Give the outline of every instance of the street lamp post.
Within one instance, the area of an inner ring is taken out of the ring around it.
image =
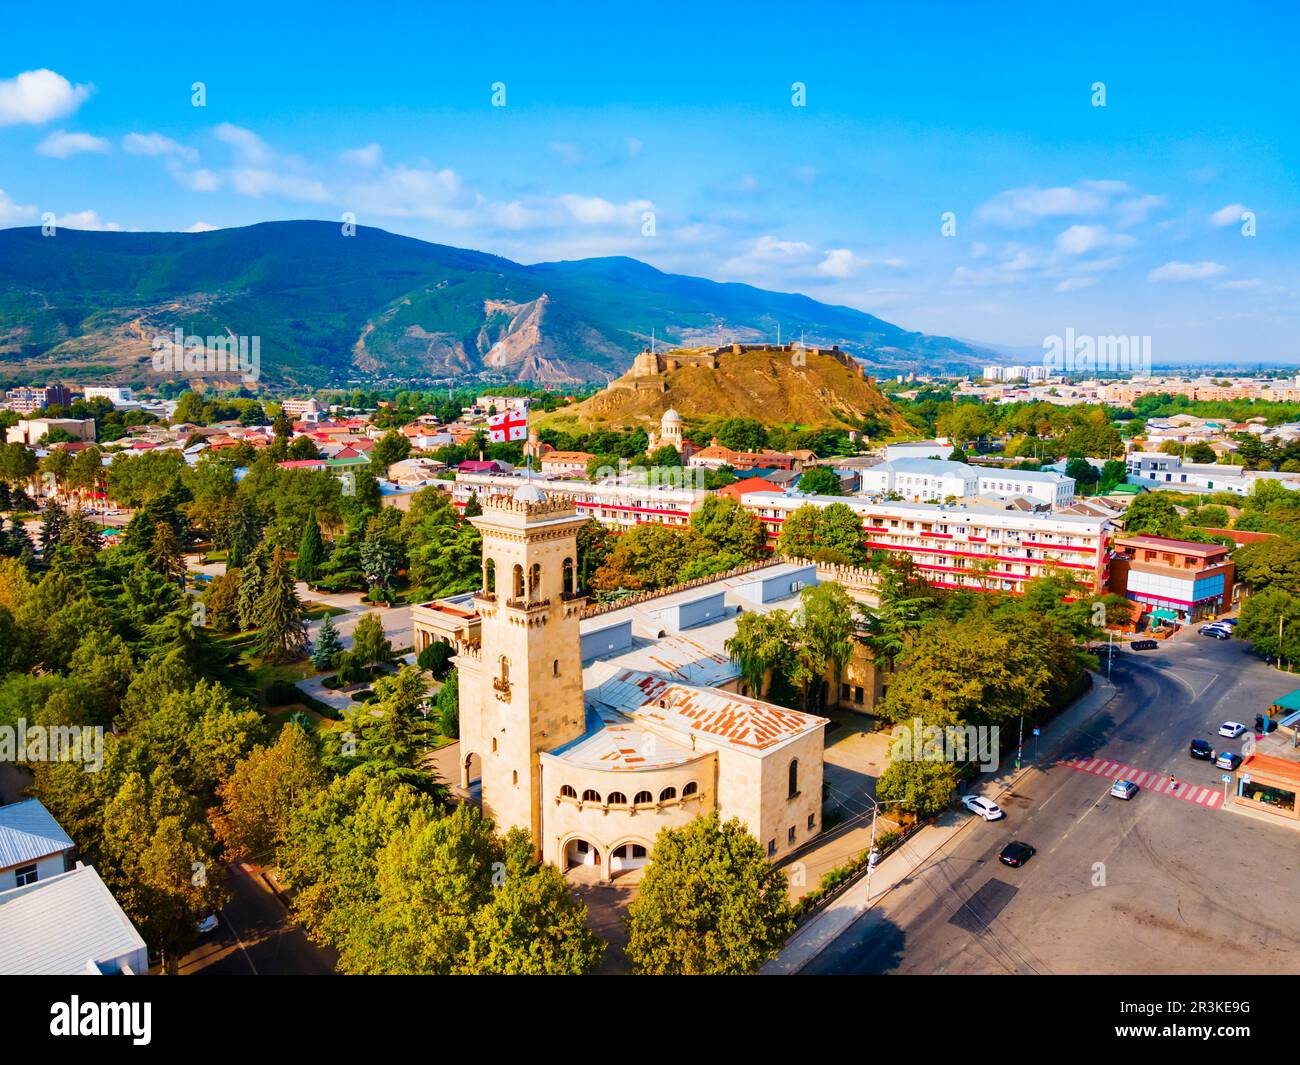
[[[871,800],[873,804],[873,811],[868,858],[868,865],[866,881],[866,900],[869,904],[871,896],[871,879],[873,870],[878,860],[875,847],[876,829],[877,819],[880,806],[900,802],[904,800],[890,800],[882,802],[873,797]]]

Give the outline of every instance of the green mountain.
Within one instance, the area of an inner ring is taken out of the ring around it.
[[[822,304],[805,296],[664,273],[634,259],[618,257],[523,265],[490,254],[433,244],[362,226],[346,237],[336,223],[292,220],[202,233],[128,233],[64,230],[45,238],[37,227],[0,230],[0,376],[36,382],[94,376],[126,383],[156,382],[151,341],[159,335],[259,337],[262,379],[271,384],[331,384],[466,377],[549,382],[609,379],[623,372],[652,334],[670,346],[772,339],[780,325],[786,340],[802,334],[809,345],[838,345],[878,371],[975,367],[992,353],[966,342],[908,331],[852,308]]]

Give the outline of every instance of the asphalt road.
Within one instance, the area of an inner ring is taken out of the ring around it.
[[[219,928],[201,939],[194,949],[182,960],[179,972],[183,975],[313,975],[334,973],[333,952],[314,945],[299,927],[289,923],[286,907],[263,880],[257,867],[234,864],[229,868],[231,901],[221,912]]]
[[[1222,794],[1221,771],[1188,757],[1188,740],[1203,736],[1220,749],[1241,746],[1214,734],[1225,719],[1252,724],[1254,715],[1300,682],[1259,662],[1239,640],[1215,641],[1189,632],[1150,652],[1124,652],[1111,673],[1119,694],[1074,737],[1072,754],[1118,762],[1155,775],[1160,792],[1144,790],[1128,802],[1108,797],[1111,780],[1058,763],[1027,774],[1001,803],[1009,815],[996,823],[973,823],[831,943],[804,971],[810,973],[1152,973],[1171,974],[1300,973],[1300,830],[1205,805],[1211,788]],[[1019,870],[1000,865],[996,854],[1012,838],[1031,843],[1039,852]],[[1172,773],[1181,783],[1175,795],[1162,794]]]

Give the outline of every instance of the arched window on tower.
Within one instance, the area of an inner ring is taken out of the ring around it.
[[[539,598],[541,589],[541,568],[540,564],[534,563],[530,568],[528,578],[528,599],[531,603]]]
[[[496,592],[496,564],[494,559],[489,558],[484,561],[484,571],[483,575],[484,587],[485,592],[492,593]]]
[[[516,564],[513,569],[513,581],[512,598],[519,600],[524,598],[525,590],[523,565]]]
[[[567,556],[563,563],[563,590],[565,594],[571,595],[577,592],[575,566],[573,558]]]

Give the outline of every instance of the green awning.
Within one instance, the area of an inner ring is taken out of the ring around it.
[[[1164,608],[1158,608],[1150,612],[1151,619],[1156,620],[1161,620],[1178,621],[1178,613],[1172,609]]]
[[[1288,710],[1300,710],[1300,690],[1297,690],[1278,698],[1273,704]]]

